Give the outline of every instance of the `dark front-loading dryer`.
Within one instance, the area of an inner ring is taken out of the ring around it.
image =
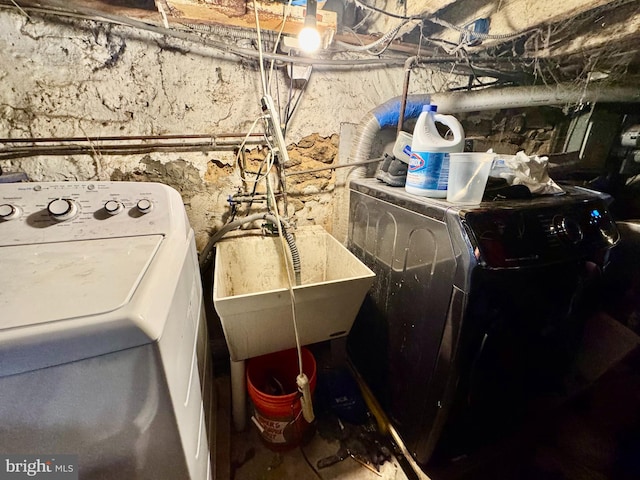
[[[457,206],[442,200],[419,197],[369,178],[351,181],[348,248],[376,273],[376,278],[348,337],[347,349],[350,362],[370,390],[415,460],[423,467],[439,467],[504,437],[552,404],[552,399],[566,394],[573,360],[585,318],[594,298],[599,269],[605,266],[608,253],[618,240],[618,232],[607,208],[607,196],[581,188],[567,186],[564,194],[527,199],[484,202],[475,206]]]

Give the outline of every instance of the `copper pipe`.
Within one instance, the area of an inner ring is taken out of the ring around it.
[[[222,150],[228,150],[241,145],[242,140],[238,139],[237,141],[202,142],[162,143],[111,144],[101,145],[90,144],[80,145],[74,144],[13,147],[4,148],[0,149],[0,160],[7,160],[25,157],[31,157],[43,155],[57,156],[66,155],[130,155],[160,151],[181,152],[196,152]],[[245,143],[253,145],[262,143],[262,141],[250,140]]]
[[[30,138],[0,138],[0,144],[11,143],[40,143],[63,142],[89,142],[112,141],[152,140],[189,139],[212,139],[213,141],[217,138],[234,138],[232,137],[242,138],[246,137],[247,133],[223,133],[214,135],[208,134],[194,134],[150,135],[116,136],[71,137],[52,137]],[[261,133],[251,133],[248,137],[265,136]]]
[[[301,171],[287,171],[286,174],[287,177],[297,175],[312,173],[329,170],[334,170],[339,168],[343,168],[356,166],[360,166],[378,162],[384,158],[382,157],[372,159],[358,162],[343,164],[329,166],[312,169]]]

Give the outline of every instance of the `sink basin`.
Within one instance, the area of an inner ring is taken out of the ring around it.
[[[213,296],[214,305],[222,324],[231,359],[237,362],[248,358],[296,347],[290,297],[281,241],[278,236],[266,236],[259,230],[235,232],[216,244]],[[300,256],[301,270],[301,284],[294,286],[297,323],[301,346],[348,335],[364,297],[372,284],[375,274],[333,237],[320,226],[299,227],[294,235]]]

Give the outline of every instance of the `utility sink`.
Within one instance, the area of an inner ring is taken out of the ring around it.
[[[249,358],[296,347],[290,295],[281,239],[277,236],[266,236],[259,230],[235,232],[216,244],[213,296],[214,305],[222,324],[231,359],[236,362]],[[301,262],[301,283],[294,287],[297,325],[301,346],[340,337],[348,334],[363,300],[373,281],[375,274],[333,237],[320,226],[299,227],[294,235]],[[286,254],[291,255],[286,245]]]

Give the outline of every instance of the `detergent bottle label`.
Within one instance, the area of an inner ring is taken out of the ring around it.
[[[408,168],[406,185],[415,188],[427,190],[447,190],[449,167],[449,153],[445,152],[436,153],[430,152],[412,152]]]

